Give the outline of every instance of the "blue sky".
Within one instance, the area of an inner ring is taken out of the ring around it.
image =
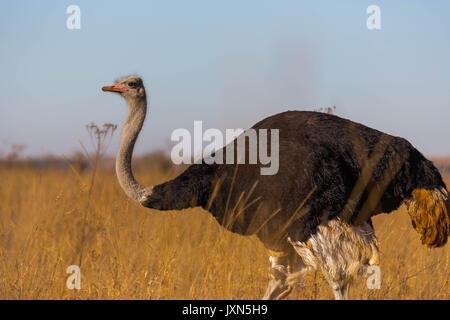
[[[121,124],[126,112],[125,102],[115,95],[102,93],[100,88],[121,76],[137,73],[142,76],[150,96],[150,112],[137,147],[138,153],[171,147],[170,134],[176,127],[192,130],[194,120],[203,120],[205,128],[245,128],[272,114],[288,110],[312,110],[336,104],[338,115],[407,139],[426,155],[450,155],[450,1],[442,1],[220,1],[191,1],[12,1],[3,3],[0,15],[0,150],[6,152],[11,144],[27,144],[25,153],[37,156],[49,153],[70,154],[79,149],[78,140],[89,142],[84,126],[91,121],[101,124],[108,122]],[[366,28],[366,7],[376,3],[381,9],[381,30],[371,31]],[[66,29],[66,7],[76,3],[81,9],[81,30]],[[119,140],[117,134],[109,151],[115,152]]]

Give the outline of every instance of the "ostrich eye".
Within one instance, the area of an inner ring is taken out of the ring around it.
[[[128,86],[132,88],[136,88],[137,84],[136,82],[130,82],[129,81]]]

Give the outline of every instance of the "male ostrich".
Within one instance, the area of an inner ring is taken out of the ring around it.
[[[120,145],[116,160],[116,170],[119,183],[128,196],[143,206],[159,210],[177,210],[199,206],[210,212],[222,226],[235,233],[243,235],[255,234],[271,252],[270,280],[264,299],[280,299],[289,294],[293,286],[306,271],[320,269],[337,299],[347,298],[349,285],[354,277],[366,270],[367,266],[378,263],[378,248],[371,217],[378,214],[392,212],[405,202],[414,228],[419,233],[422,243],[430,247],[439,247],[446,243],[450,231],[449,204],[446,187],[436,167],[407,141],[336,116],[317,112],[289,111],[271,116],[254,125],[252,129],[279,129],[279,172],[274,175],[260,175],[261,164],[208,164],[203,161],[194,164],[173,180],[151,187],[142,186],[133,177],[131,162],[134,145],[143,125],[147,110],[147,101],[143,81],[137,76],[128,76],[101,90],[118,92],[128,103],[128,113],[122,128]]]

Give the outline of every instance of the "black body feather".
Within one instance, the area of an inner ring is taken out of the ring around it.
[[[244,234],[256,233],[266,246],[274,250],[284,250],[287,235],[294,240],[306,241],[321,222],[338,217],[357,224],[369,221],[371,216],[384,212],[388,213],[398,208],[404,200],[411,198],[412,190],[420,188],[429,190],[446,187],[436,167],[405,139],[392,136],[345,119],[324,113],[300,111],[289,111],[266,118],[254,125],[253,129],[279,129],[279,172],[274,175],[260,175],[261,164],[194,164],[173,180],[154,187],[153,194],[142,205],[161,210],[170,210],[201,206],[210,211],[219,222],[233,232]],[[304,200],[303,206],[298,210],[299,206]]]

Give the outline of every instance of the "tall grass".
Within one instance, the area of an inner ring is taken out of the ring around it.
[[[178,212],[160,212],[144,208],[127,199],[117,183],[113,172],[99,171],[89,198],[89,184],[92,178],[91,170],[80,173],[78,179],[72,171],[52,169],[42,170],[29,167],[0,168],[1,183],[0,188],[0,298],[8,299],[253,299],[262,297],[268,281],[268,253],[254,236],[246,237],[233,234],[221,228],[207,212],[197,208]],[[375,228],[381,244],[381,261],[382,283],[380,291],[366,289],[364,277],[357,281],[349,294],[356,299],[450,299],[450,245],[437,249],[427,249],[421,245],[405,213],[402,208],[398,212],[374,218]],[[304,288],[297,288],[288,299],[332,299],[332,293],[320,274],[307,276]],[[67,266],[79,263],[82,251],[81,290],[69,290],[66,286]],[[173,177],[170,173],[137,171],[136,174],[144,184],[152,185]]]

